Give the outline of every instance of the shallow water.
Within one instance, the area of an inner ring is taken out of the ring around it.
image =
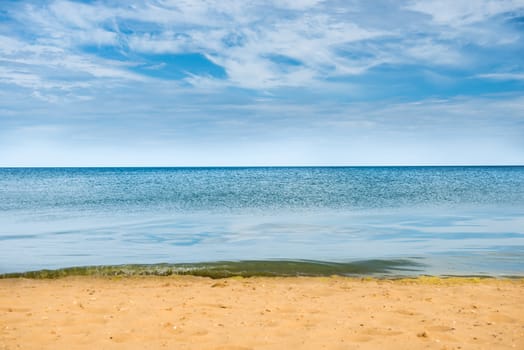
[[[282,269],[291,262],[297,267],[290,274],[307,274],[321,266],[332,266],[321,274],[397,274],[506,275],[524,276],[524,167],[358,167],[354,168],[80,168],[0,169],[0,273],[94,265],[207,263],[221,261],[244,261],[235,265],[235,269],[248,270],[248,261],[260,261],[250,269],[285,274]],[[160,264],[149,269],[161,271]],[[373,269],[379,259],[381,268]],[[281,264],[266,265],[267,260]],[[368,266],[357,271],[354,266]]]

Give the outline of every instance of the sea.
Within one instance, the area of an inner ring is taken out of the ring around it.
[[[523,277],[524,273],[524,166],[461,166],[429,167],[221,167],[183,168],[0,168],[0,276],[52,277],[73,274],[126,275],[140,274],[189,274],[214,277],[239,276],[284,276],[329,275],[399,277],[427,275],[450,276]]]

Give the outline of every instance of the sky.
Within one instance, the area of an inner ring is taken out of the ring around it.
[[[128,0],[71,1],[59,0],[26,1],[0,0],[0,166],[178,166],[393,165],[524,164],[524,0],[393,0],[389,1],[317,0]]]

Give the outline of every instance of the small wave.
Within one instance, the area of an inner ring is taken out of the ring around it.
[[[133,264],[73,267],[51,270],[43,270],[1,274],[0,278],[34,278],[41,279],[71,276],[141,276],[150,275],[155,276],[188,275],[216,278],[270,276],[329,276],[333,275],[348,276],[409,276],[420,274],[424,267],[422,263],[408,259],[397,259],[393,260],[366,260],[350,262],[331,262],[304,260],[236,261],[226,261],[199,263],[179,264]]]

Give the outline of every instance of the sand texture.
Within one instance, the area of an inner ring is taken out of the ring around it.
[[[524,349],[524,280],[489,280],[423,278],[416,280],[363,280],[337,277],[325,278],[235,278],[216,280],[206,278],[173,276],[169,277],[136,277],[116,278],[70,277],[53,280],[0,279],[0,349],[324,349]]]

